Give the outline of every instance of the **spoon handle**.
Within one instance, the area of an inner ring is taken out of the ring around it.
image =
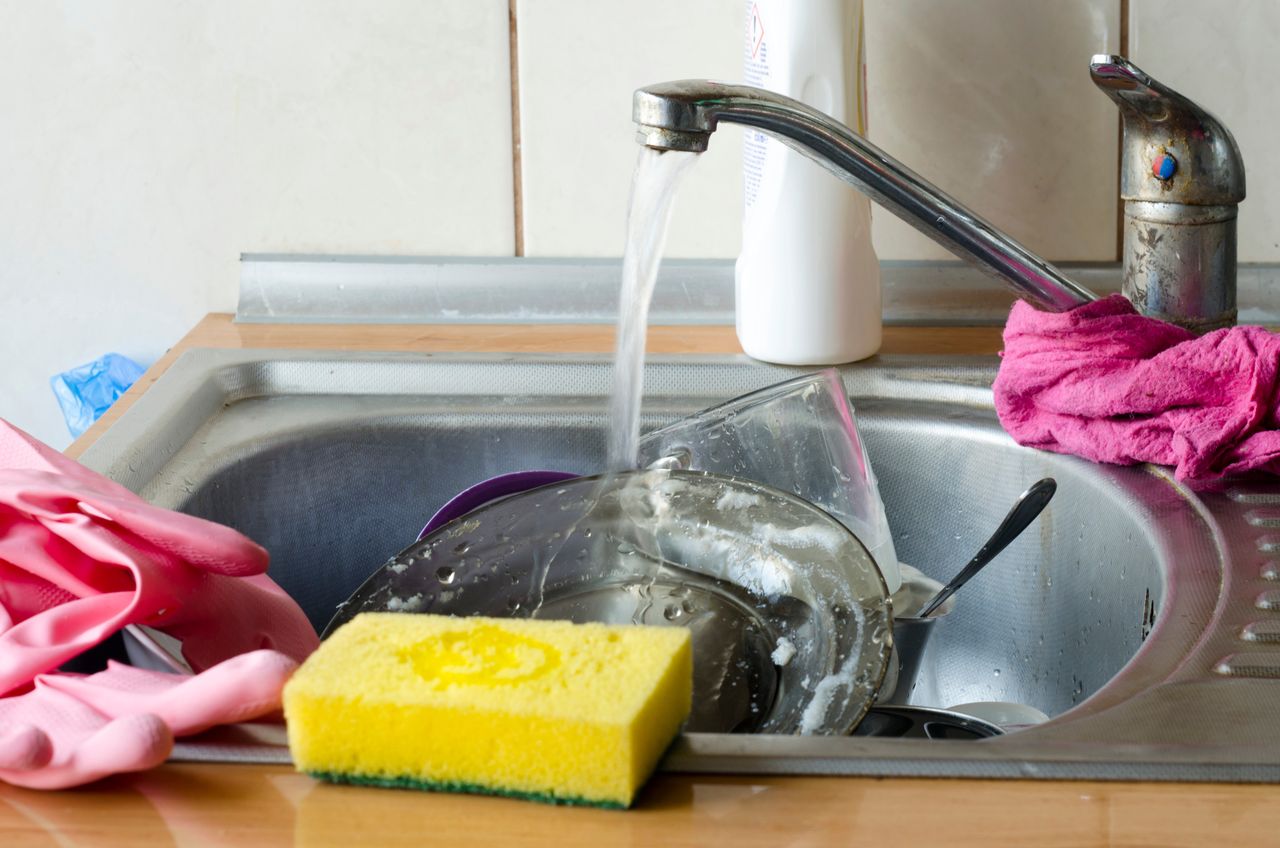
[[[1015,539],[1042,511],[1056,492],[1056,481],[1052,478],[1045,478],[1035,483],[1023,493],[993,534],[972,559],[918,614],[919,619],[927,617]]]

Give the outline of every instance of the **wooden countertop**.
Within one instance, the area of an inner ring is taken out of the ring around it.
[[[106,413],[65,451],[69,456],[78,457],[186,350],[194,348],[267,348],[445,352],[606,353],[613,350],[613,327],[602,325],[430,325],[236,324],[228,314],[210,314],[159,360]],[[958,354],[993,354],[1000,349],[1000,329],[991,327],[885,327],[882,353]],[[742,353],[732,326],[657,326],[649,329],[646,350],[655,353]]]
[[[925,844],[944,846],[1175,846],[1280,844],[1280,789],[1256,785],[659,775],[644,789],[634,810],[623,812],[546,806],[514,800],[325,785],[280,766],[174,764],[141,774],[115,777],[77,790],[43,793],[0,784],[0,846],[164,846],[543,845],[797,846]],[[110,412],[67,451],[76,457],[187,348],[202,347],[439,351],[606,352],[612,349],[612,328],[596,326],[418,326],[236,325],[225,315],[210,315],[166,354]],[[886,328],[885,353],[991,354],[1000,349],[999,330],[991,328]],[[731,327],[655,327],[649,334],[650,352],[738,352]]]

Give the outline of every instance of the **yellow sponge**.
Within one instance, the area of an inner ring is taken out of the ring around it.
[[[344,782],[511,795],[552,802],[627,807],[690,711],[692,676],[691,639],[686,629],[386,613],[363,613],[333,634],[302,666],[284,688],[284,703],[291,752],[297,768],[321,778]]]

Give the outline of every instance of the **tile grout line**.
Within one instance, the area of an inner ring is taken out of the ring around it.
[[[1122,263],[1124,258],[1125,204],[1121,193],[1120,176],[1123,165],[1124,149],[1124,140],[1123,119],[1118,119],[1117,128],[1118,140],[1115,172],[1117,181],[1116,188],[1117,207],[1116,230],[1116,245],[1115,260]],[[1119,36],[1119,54],[1127,59],[1131,58],[1129,54],[1130,44],[1130,0],[1119,0],[1120,29]]]
[[[517,0],[508,0],[509,28],[509,53],[510,75],[513,197],[514,257],[524,257],[524,235],[520,104]]]

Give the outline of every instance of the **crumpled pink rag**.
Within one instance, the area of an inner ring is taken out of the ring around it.
[[[1139,315],[1126,297],[1114,295],[1059,313],[1040,312],[1023,302],[1015,304],[1004,330],[1003,359],[993,388],[997,413],[1005,429],[1019,444],[1113,464],[1152,463],[1174,467],[1177,479],[1206,482],[1250,472],[1280,472],[1280,410],[1277,397],[1280,337],[1256,325],[1217,330],[1200,337],[1175,325]]]
[[[269,559],[265,550],[231,528],[150,505],[129,490],[71,460],[0,419],[0,695],[17,690],[129,624],[146,624],[181,639],[184,657],[197,673],[233,656],[258,649],[274,649],[300,662],[319,644],[315,633],[300,608],[265,573]]]

